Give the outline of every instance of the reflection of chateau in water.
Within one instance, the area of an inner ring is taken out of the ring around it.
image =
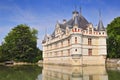
[[[42,73],[43,78],[42,76],[42,80],[108,80],[108,76],[106,71],[105,66],[94,66],[80,67],[75,67],[71,66],[73,67],[63,66],[58,66],[48,65],[44,65]]]

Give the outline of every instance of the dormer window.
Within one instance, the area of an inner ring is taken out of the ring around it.
[[[77,37],[75,37],[75,43],[77,43]]]
[[[58,37],[62,34],[61,29],[62,28],[56,28],[55,31],[55,36]]]
[[[66,27],[66,34],[69,34],[69,29],[70,28]]]
[[[89,34],[92,34],[92,28],[89,28]]]
[[[75,33],[77,30],[77,28],[75,28]]]

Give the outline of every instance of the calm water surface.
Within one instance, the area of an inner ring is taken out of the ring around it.
[[[37,66],[33,65],[35,66],[0,66],[0,80],[120,80],[120,71],[119,67],[118,69],[106,69],[105,66],[94,66],[80,67],[76,67],[60,66],[45,65],[42,67],[40,67],[36,65]]]

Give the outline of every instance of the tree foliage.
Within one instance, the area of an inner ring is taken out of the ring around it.
[[[111,58],[120,58],[120,17],[115,18],[109,25],[108,23],[107,30],[108,37],[107,41],[107,45],[108,57]]]
[[[2,54],[1,54],[2,56],[0,60],[3,61],[9,60],[20,61],[31,62],[35,62],[42,58],[42,53],[37,47],[37,37],[38,31],[35,29],[30,29],[29,26],[28,26],[24,24],[19,24],[21,25],[17,25],[17,27],[13,28],[4,39],[4,42],[1,47]]]

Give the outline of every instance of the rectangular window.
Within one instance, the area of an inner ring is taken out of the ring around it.
[[[61,41],[61,47],[63,47],[63,41]]]
[[[55,55],[56,56],[58,56],[58,52],[56,50]]]
[[[93,80],[93,76],[91,75],[89,75],[89,80]]]
[[[52,50],[52,43],[50,47]]]
[[[88,38],[88,45],[92,45],[92,39],[90,38]]]
[[[61,56],[63,56],[63,51],[61,51]]]
[[[50,58],[52,55],[52,51],[50,54]]]
[[[68,39],[68,45],[70,45],[70,39]]]
[[[55,43],[55,48],[59,47],[57,45],[59,44]]]
[[[48,44],[47,46],[47,51],[48,49]]]
[[[77,37],[75,37],[75,43],[77,43]]]
[[[46,57],[48,57],[48,53],[46,53]]]
[[[92,49],[88,49],[88,55],[91,56],[92,54]]]
[[[70,56],[70,49],[68,49],[68,56]]]
[[[92,34],[92,28],[89,28],[89,34]]]

